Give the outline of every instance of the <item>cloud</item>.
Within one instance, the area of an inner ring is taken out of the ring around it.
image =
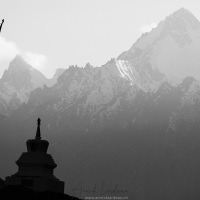
[[[148,24],[141,27],[140,30],[142,33],[150,32],[153,28],[157,27],[157,24],[155,23],[150,23],[152,24]]]
[[[1,35],[0,38],[0,77],[1,77],[5,69],[7,69],[9,64],[14,58],[15,56],[19,54],[22,55],[22,56],[26,62],[36,69],[40,71],[44,74],[48,73],[47,72],[47,68],[48,60],[46,56],[41,54],[35,53],[33,53],[29,51],[24,52],[20,50],[17,45],[13,42],[9,41],[3,37]]]
[[[15,43],[11,42],[12,41],[7,41],[6,39],[1,36],[0,37],[0,62],[2,62],[11,61],[16,55],[20,53],[19,49],[18,48]]]
[[[33,67],[39,70],[40,71],[44,70],[45,69],[46,69],[48,61],[47,57],[45,55],[34,53],[28,52],[26,52],[22,54],[23,57],[25,61],[31,65]]]

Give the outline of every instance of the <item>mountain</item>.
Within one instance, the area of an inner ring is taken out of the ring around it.
[[[57,83],[57,81],[58,77],[62,75],[66,69],[64,68],[59,68],[57,69],[56,70],[56,71],[53,77],[48,80],[47,82],[47,86],[50,87],[51,87]]]
[[[132,67],[133,66],[138,68],[136,69],[151,72],[157,70],[166,76],[167,80],[174,84],[179,84],[182,80],[188,76],[192,76],[197,79],[200,79],[199,67],[200,59],[198,53],[200,50],[200,22],[186,9],[182,8],[166,18],[166,19],[160,22],[157,27],[153,29],[150,33],[143,34],[133,46],[127,51],[122,53],[118,58],[120,60],[125,60],[131,63]]]
[[[38,87],[40,87],[46,83],[47,81],[46,77],[41,73],[26,63],[20,55],[17,55],[12,61],[9,66],[7,70],[5,70],[2,77],[0,81],[0,114],[2,115],[9,116],[12,112],[12,111],[16,109],[22,104],[28,101],[29,97],[31,91]]]
[[[24,142],[35,134],[35,120],[40,116],[42,120],[42,136],[50,141],[51,151],[58,165],[56,176],[61,177],[66,181],[66,193],[81,198],[88,196],[121,196],[139,200],[170,199],[182,200],[191,199],[199,199],[200,195],[199,189],[200,181],[200,150],[199,146],[200,140],[200,72],[197,67],[200,63],[197,51],[200,47],[199,40],[200,36],[199,27],[200,22],[188,11],[182,8],[163,20],[149,33],[143,34],[129,50],[119,55],[117,59],[112,59],[103,66],[96,68],[87,63],[86,68],[80,68],[76,66],[71,66],[62,73],[57,79],[57,83],[51,87],[37,88],[31,92],[28,101],[14,111],[10,118],[1,125],[0,145],[2,150],[0,156],[3,157],[6,151],[7,159],[0,166],[0,177],[11,174],[14,170],[14,162],[24,149]]]

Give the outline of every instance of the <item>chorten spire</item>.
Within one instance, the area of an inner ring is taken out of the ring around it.
[[[41,138],[40,127],[41,123],[41,119],[39,117],[37,120],[37,130],[35,139],[36,139],[40,140]]]

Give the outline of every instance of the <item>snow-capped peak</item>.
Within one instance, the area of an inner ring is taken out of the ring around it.
[[[200,59],[199,55],[200,49],[200,23],[196,17],[189,11],[181,7],[181,9],[168,16],[165,20],[161,21],[156,28],[154,28],[151,32],[144,35],[131,47],[131,49],[121,54],[117,59],[123,60],[127,60],[132,63],[133,66],[139,66],[142,68],[157,69],[160,73],[164,74],[166,78],[169,82],[173,84],[177,84],[181,82],[185,77],[191,76],[200,81],[200,74],[199,67]],[[145,63],[148,63],[148,67],[147,67]]]

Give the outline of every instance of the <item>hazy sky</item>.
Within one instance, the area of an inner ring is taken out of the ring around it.
[[[5,21],[0,36],[0,77],[4,69],[8,67],[8,63],[16,54],[20,53],[34,67],[40,70],[48,77],[52,76],[57,68],[63,67],[66,68],[70,65],[84,66],[88,62],[94,66],[100,66],[104,64],[112,58],[116,57],[124,51],[129,49],[136,40],[140,37],[141,33],[150,29],[167,16],[177,10],[183,7],[189,10],[200,20],[200,0],[0,0],[0,22],[4,17]]]

